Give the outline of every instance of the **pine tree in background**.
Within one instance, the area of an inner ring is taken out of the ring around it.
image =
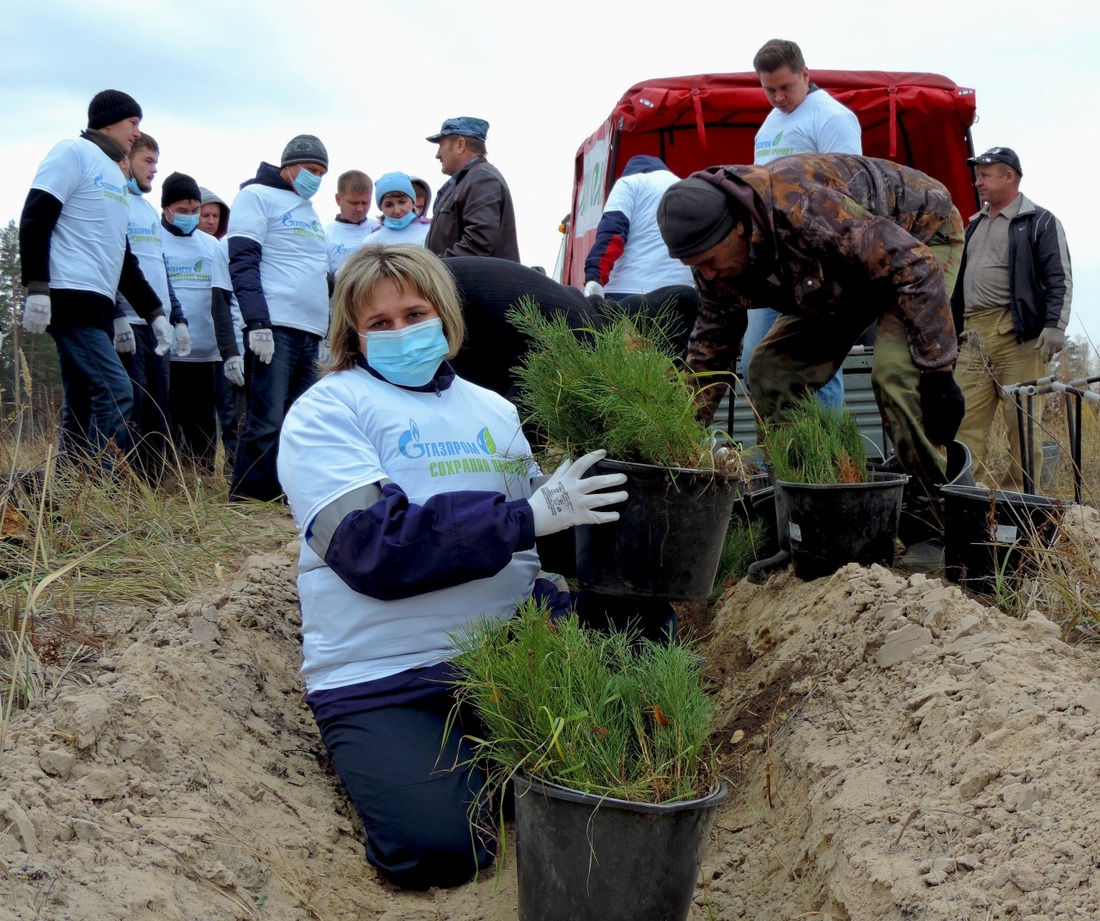
[[[52,338],[47,335],[27,335],[20,327],[18,322],[25,293],[22,287],[18,226],[12,219],[0,232],[0,418],[3,422],[0,428],[7,429],[9,424],[17,422],[37,433],[45,432],[62,397],[62,388],[57,356]]]

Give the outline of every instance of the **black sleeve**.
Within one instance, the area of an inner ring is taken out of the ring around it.
[[[230,291],[217,287],[213,287],[211,297],[211,312],[218,349],[223,361],[239,355],[233,327],[230,303]]]
[[[185,311],[176,294],[170,278],[167,278],[167,285],[171,309],[169,316],[170,322],[174,325],[181,323],[188,326],[188,322]],[[167,275],[167,256],[164,257],[166,273]]]
[[[164,311],[159,298],[142,273],[137,259],[133,254],[127,240],[122,270],[119,282],[119,290],[135,310],[138,315],[150,323],[159,316],[164,316]]]
[[[246,238],[231,237],[229,243],[229,260],[230,274],[235,294],[248,332],[258,329],[271,327],[270,315],[262,285],[261,274],[262,245]]]
[[[37,189],[30,189],[20,219],[19,234],[21,269],[21,281],[29,290],[32,283],[39,283],[46,288],[32,293],[48,293],[50,243],[52,234],[63,207],[63,202],[50,193]]]

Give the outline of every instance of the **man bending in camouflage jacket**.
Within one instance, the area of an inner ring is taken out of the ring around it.
[[[964,413],[963,398],[951,375],[958,344],[948,297],[963,250],[963,223],[944,185],[919,171],[884,160],[850,155],[813,153],[784,157],[763,166],[714,166],[670,186],[662,198],[657,217],[670,254],[692,268],[702,304],[688,346],[687,367],[699,376],[701,418],[712,419],[739,351],[748,307],[769,303],[783,314],[754,351],[750,366],[756,409],[765,423],[788,423],[794,406],[828,382],[868,325],[877,324],[871,387],[901,465],[931,497],[946,479],[946,446],[954,437]]]

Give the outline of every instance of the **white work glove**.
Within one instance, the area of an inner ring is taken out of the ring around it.
[[[329,364],[333,358],[327,340],[322,339],[318,346],[318,352],[317,361],[318,365],[323,366]]]
[[[528,500],[533,510],[535,536],[544,536],[578,525],[591,525],[616,521],[620,518],[618,511],[597,511],[602,507],[624,501],[629,497],[626,491],[603,493],[597,491],[626,483],[626,474],[619,473],[582,478],[586,471],[606,455],[606,451],[598,450],[585,455],[575,461],[565,460],[547,483],[537,490]]]
[[[1044,364],[1050,362],[1054,356],[1064,348],[1065,342],[1065,335],[1063,331],[1057,328],[1047,327],[1042,330],[1034,348],[1041,350],[1041,359]]]
[[[596,281],[588,281],[585,285],[583,291],[585,297],[590,297],[594,296],[604,300],[604,288]]]
[[[270,364],[273,358],[275,347],[272,329],[256,329],[249,332],[249,348],[254,353],[258,360],[265,364]]]
[[[49,295],[39,294],[31,294],[26,296],[21,322],[21,327],[29,333],[35,334],[44,333],[51,320],[51,301]]]
[[[192,350],[192,340],[187,323],[178,323],[174,326],[175,340],[175,347],[176,355],[180,358],[188,357]]]
[[[154,351],[157,356],[162,356],[169,352],[172,343],[173,331],[171,324],[167,318],[162,315],[153,320],[151,325],[157,342],[157,345]]]
[[[114,318],[114,348],[117,354],[136,354],[136,339],[132,327],[125,316]]]
[[[224,361],[224,373],[226,378],[230,383],[240,387],[245,387],[244,368],[244,359],[240,356],[233,356]]]

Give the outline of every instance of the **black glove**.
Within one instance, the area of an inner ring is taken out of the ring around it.
[[[919,386],[922,420],[925,432],[930,441],[939,445],[946,445],[953,441],[963,419],[965,411],[965,400],[959,387],[955,382],[951,371],[921,372]]]

